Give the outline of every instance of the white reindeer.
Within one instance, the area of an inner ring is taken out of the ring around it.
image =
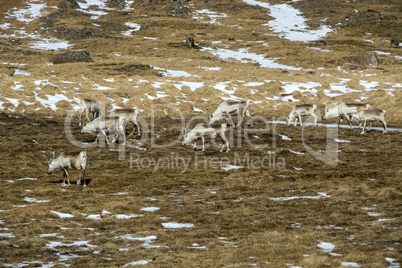
[[[326,105],[324,111],[324,115],[323,113],[322,119],[325,120],[329,118],[339,118],[338,124],[338,128],[343,119],[347,120],[351,128],[353,128],[352,124],[350,123],[352,122],[351,115],[355,113],[359,113],[360,111],[369,109],[370,105],[369,104],[357,103],[342,103],[338,105]]]
[[[308,104],[300,104],[302,105],[298,105],[294,106],[289,114],[286,118],[286,122],[288,126],[294,121],[294,123],[295,127],[297,123],[297,119],[299,119],[300,125],[303,126],[301,116],[312,116],[314,119],[314,126],[318,125],[317,124],[317,116],[315,113],[317,109],[317,105],[313,104],[314,105]]]
[[[81,111],[79,117],[80,123],[79,121],[79,126],[82,126],[82,115],[85,111],[86,119],[87,117],[87,122],[91,121],[89,118],[89,113],[91,113],[93,117],[93,120],[98,117],[100,116],[100,105],[98,101],[91,99],[83,99],[80,101]]]
[[[384,128],[383,133],[387,133],[387,125],[385,121],[386,110],[376,109],[371,109],[367,110],[364,110],[357,113],[352,114],[352,119],[353,119],[359,122],[360,124],[363,123],[363,128],[361,133],[359,134],[363,134],[366,133],[366,125],[368,121],[370,123],[369,130],[371,130],[371,123],[377,121],[381,122]]]
[[[126,142],[126,139],[124,127],[125,121],[125,117],[112,116],[107,117],[99,117],[92,121],[84,125],[81,130],[81,134],[87,133],[91,134],[96,133],[97,135],[96,140],[93,142],[96,143],[101,133],[104,137],[108,145],[110,143],[105,133],[108,131],[109,135],[114,134],[114,138],[111,143],[115,143],[120,134],[123,138],[123,146]]]
[[[238,121],[239,123],[235,126],[240,126],[243,121],[245,116],[250,117],[251,119],[251,125],[252,123],[252,117],[249,110],[250,106],[251,100],[246,100],[248,101],[226,101],[221,103],[215,111],[211,114],[209,124],[212,124],[219,120],[221,120],[224,114],[227,114],[232,121],[231,116],[231,115],[236,116],[236,115],[240,117]]]
[[[87,161],[87,155],[85,151],[79,152],[62,152],[55,160],[55,151],[52,155],[52,158],[48,160],[48,175],[55,171],[63,171],[63,186],[70,186],[69,176],[68,171],[72,169],[79,170],[79,176],[77,181],[77,185],[81,185],[81,178],[83,174],[83,179],[84,183],[83,186],[86,187],[86,177],[85,172]],[[67,180],[67,185],[66,183]]]
[[[226,152],[229,152],[229,142],[225,135],[225,133],[228,128],[227,124],[226,123],[220,124],[215,124],[211,125],[209,124],[201,123],[197,125],[189,132],[188,133],[184,132],[184,138],[182,144],[182,146],[186,145],[194,141],[193,149],[195,150],[196,148],[196,143],[197,139],[201,138],[202,142],[202,151],[205,151],[205,142],[204,138],[205,136],[209,137],[213,139],[217,137],[218,136],[223,142],[222,148],[221,148],[220,152],[222,152],[226,144],[227,149]]]
[[[127,125],[130,121],[134,126],[134,127],[132,131],[129,135],[133,135],[136,128],[137,128],[138,134],[139,137],[141,135],[140,126],[138,122],[139,110],[137,109],[131,108],[133,109],[116,109],[110,112],[109,116],[114,116],[123,117],[125,118],[125,122]]]

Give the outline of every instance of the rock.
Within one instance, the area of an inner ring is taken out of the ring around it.
[[[399,47],[399,43],[400,45],[399,40],[400,39],[394,38],[392,38],[391,41],[391,46],[394,46],[392,45]]]
[[[326,46],[327,45],[325,41],[323,40],[319,40],[314,43],[316,46]]]
[[[58,5],[59,8],[63,10],[74,9],[79,9],[80,7],[78,3],[74,0],[62,0]]]
[[[185,6],[185,1],[183,0],[175,0],[177,1],[172,1],[174,7],[173,14],[174,17],[182,18],[186,18],[189,13],[189,10],[187,6]]]
[[[194,38],[192,37],[187,37],[186,42],[186,47],[193,48],[195,47],[194,40]]]
[[[49,30],[45,30],[44,33],[49,32],[53,33],[59,36],[64,38],[68,38],[73,40],[77,40],[103,36],[101,32],[100,31],[96,29],[92,29],[85,27],[81,29],[75,28],[69,28],[58,27]]]
[[[108,0],[107,5],[109,6],[107,7],[113,8],[117,8],[121,9],[125,7],[126,3],[125,4],[125,0]]]
[[[85,51],[77,51],[79,52],[67,51],[69,52],[65,52],[58,55],[53,59],[53,64],[71,63],[78,62],[94,62],[92,58],[90,57],[89,52]]]
[[[379,63],[379,61],[375,52],[371,51],[364,54],[353,56],[349,58],[351,63],[354,64],[367,66],[374,65],[378,65]]]
[[[22,54],[26,56],[33,55],[33,54],[37,54],[39,52],[34,52],[30,50],[25,50],[25,52],[24,50]]]

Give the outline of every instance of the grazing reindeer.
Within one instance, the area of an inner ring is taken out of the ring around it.
[[[205,144],[204,137],[207,136],[212,138],[213,140],[217,136],[221,138],[223,142],[222,148],[221,148],[220,152],[222,152],[226,144],[227,149],[226,152],[229,152],[229,142],[225,135],[226,129],[227,131],[228,126],[226,123],[220,124],[214,124],[210,125],[210,124],[201,123],[197,125],[189,132],[187,134],[185,130],[184,131],[184,136],[182,144],[182,146],[186,145],[194,141],[193,149],[195,150],[196,148],[196,140],[200,138],[201,138],[202,142],[202,151],[205,151]]]
[[[81,178],[82,174],[84,183],[83,186],[86,187],[86,177],[85,172],[87,161],[87,155],[85,151],[79,152],[63,152],[54,160],[55,152],[53,152],[51,159],[48,159],[48,174],[50,174],[54,171],[63,171],[63,186],[70,186],[69,175],[67,170],[75,169],[79,171],[79,176],[77,181],[77,185],[81,185]],[[67,184],[65,183],[67,179]],[[46,156],[45,157],[47,160]]]
[[[302,127],[303,125],[301,117],[302,116],[312,116],[314,119],[314,126],[316,126],[317,122],[317,114],[316,116],[315,112],[317,109],[317,105],[313,104],[314,105],[308,104],[304,104],[300,105],[297,105],[293,107],[290,113],[286,118],[286,122],[288,126],[294,121],[294,125],[296,126],[298,118]]]
[[[80,101],[81,111],[79,117],[80,123],[79,121],[79,126],[82,126],[82,114],[85,112],[87,120],[88,123],[90,121],[89,117],[89,113],[91,113],[93,117],[93,120],[98,117],[100,116],[100,105],[98,101],[91,99],[84,99]]]
[[[137,128],[138,134],[139,137],[141,134],[140,130],[140,126],[138,122],[139,110],[137,109],[116,109],[112,111],[111,111],[109,115],[110,116],[114,116],[123,117],[125,118],[125,122],[126,124],[130,122],[134,125],[133,131],[128,135],[133,135],[136,128]]]
[[[124,127],[125,119],[124,117],[111,116],[109,117],[99,117],[92,121],[84,125],[81,130],[81,134],[87,133],[91,134],[94,133],[98,134],[94,143],[98,142],[97,141],[101,133],[105,138],[108,145],[110,143],[106,135],[106,130],[109,134],[115,134],[115,136],[111,143],[115,143],[118,137],[121,135],[123,136],[123,146],[126,142],[126,139]]]
[[[245,116],[252,118],[249,111],[251,100],[246,100],[248,101],[239,101],[241,102],[233,101],[228,102],[226,101],[221,103],[215,111],[211,114],[209,124],[212,124],[217,121],[222,119],[223,115],[227,114],[232,121],[231,116],[231,115],[235,115],[234,116],[238,115],[240,118],[239,123],[235,126],[240,126],[243,121]]]
[[[357,113],[352,114],[352,118],[360,123],[364,123],[362,132],[359,134],[363,134],[367,131],[365,131],[367,122],[369,122],[370,123],[369,130],[371,130],[371,123],[376,121],[380,121],[382,123],[383,127],[384,128],[383,133],[387,133],[387,126],[385,120],[386,111],[385,110],[377,109],[373,109],[369,110],[364,110]]]
[[[339,118],[338,124],[338,128],[344,117],[347,121],[352,129],[353,127],[351,123],[351,115],[354,113],[358,113],[363,110],[366,110],[370,108],[370,105],[361,103],[341,103],[341,104],[331,107],[331,105],[326,105],[324,111],[324,115],[323,113],[322,119],[325,120],[329,118]]]

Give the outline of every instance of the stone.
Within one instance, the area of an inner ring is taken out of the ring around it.
[[[94,62],[92,58],[90,57],[89,52],[83,50],[83,51],[74,52],[72,51],[68,51],[60,54],[56,56],[53,60],[53,64],[71,63],[78,62]]]
[[[356,55],[358,56],[353,56],[349,58],[351,63],[353,64],[367,66],[374,65],[378,65],[379,63],[379,61],[375,52],[371,51],[369,52],[364,53],[366,54]]]

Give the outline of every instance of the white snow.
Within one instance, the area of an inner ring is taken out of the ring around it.
[[[242,63],[250,63],[254,64],[258,63],[259,67],[278,69],[297,70],[301,70],[301,67],[297,67],[289,66],[277,63],[273,60],[265,58],[267,55],[258,54],[254,53],[248,52],[248,48],[240,48],[236,51],[220,48],[214,49],[206,47],[201,49],[202,51],[206,51],[216,56],[225,61],[230,59],[234,59]]]
[[[285,197],[269,198],[270,200],[275,201],[285,201],[299,199],[313,199],[328,198],[331,196],[324,193],[318,193],[318,195],[316,196],[297,196]]]
[[[145,208],[141,208],[140,211],[153,212],[154,212],[160,209],[159,207],[143,207]]]
[[[359,264],[355,262],[341,262],[341,264],[340,262],[341,266],[346,267],[359,267]]]
[[[322,251],[324,252],[332,252],[334,250],[335,246],[334,244],[327,242],[321,242],[321,241],[317,244],[317,248],[318,247],[324,250]]]
[[[89,215],[85,218],[87,219],[92,220],[100,220],[101,219],[101,215],[97,214],[92,214],[94,215]]]
[[[50,200],[37,200],[36,198],[32,198],[26,197],[25,196],[24,201],[34,203],[43,203],[50,202]]]
[[[66,213],[57,212],[52,210],[49,212],[51,212],[57,215],[59,218],[64,219],[69,219],[74,217],[73,215]]]
[[[243,168],[243,166],[230,165],[228,164],[222,167],[222,169],[226,171],[233,170],[235,170]]]
[[[242,0],[246,3],[252,5],[257,5],[263,8],[269,9],[269,15],[275,18],[273,20],[269,21],[266,25],[272,28],[275,33],[278,33],[279,37],[289,40],[294,41],[301,41],[306,42],[310,41],[317,40],[325,36],[333,30],[327,26],[323,25],[319,28],[315,30],[309,28],[306,24],[307,19],[303,17],[300,13],[300,11],[287,4],[279,4],[271,5],[271,4],[254,0]]]
[[[19,21],[22,22],[29,23],[40,17],[42,9],[46,6],[46,4],[36,3],[29,3],[27,4],[27,8],[20,9],[6,14],[6,17],[10,18],[14,18]]]
[[[126,31],[121,34],[128,36],[131,36],[133,32],[140,30],[141,26],[142,25],[136,24],[138,23],[126,22],[125,25],[131,28],[133,29],[131,29]]]
[[[284,135],[278,134],[276,134],[282,138],[282,140],[284,140],[291,141],[292,139]]]
[[[173,222],[170,222],[166,223],[162,223],[163,228],[172,229],[189,228],[194,228],[194,224],[188,223],[181,223]]]
[[[118,219],[129,219],[133,218],[142,217],[142,215],[134,214],[117,214],[114,216]]]
[[[145,265],[151,262],[151,260],[138,260],[140,261],[135,261],[128,263],[127,264],[122,267],[125,267],[132,266]]]

